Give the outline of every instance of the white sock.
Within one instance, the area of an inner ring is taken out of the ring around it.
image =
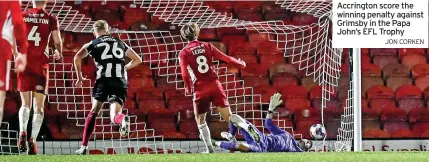
[[[213,147],[211,144],[211,138],[210,131],[207,125],[207,123],[204,124],[199,126],[198,125],[199,131],[202,136],[201,136],[204,143],[206,147],[206,150],[210,152],[214,152],[214,148]]]
[[[35,112],[33,115],[32,129],[31,138],[33,138],[33,140],[36,140],[40,130],[41,126],[43,122],[43,112]]]
[[[19,121],[20,133],[23,132],[27,132],[27,126],[29,118],[29,114],[30,110],[29,107],[25,106],[21,106],[20,110],[19,111]]]
[[[240,122],[236,124],[239,126],[237,127],[239,127],[247,131],[248,131],[249,125],[248,123],[244,122]]]
[[[215,144],[216,146],[220,147],[221,143],[222,142],[216,141]]]
[[[4,122],[2,120],[3,118],[4,108],[0,108],[0,128],[1,128],[1,124],[2,125],[1,123]]]

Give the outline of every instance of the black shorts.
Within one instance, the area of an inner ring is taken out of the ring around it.
[[[92,93],[92,97],[96,99],[96,100],[100,102],[104,102],[109,101],[109,103],[116,102],[117,102],[121,105],[123,105],[127,96],[127,82],[124,80],[120,78],[100,78],[95,81],[95,82]]]

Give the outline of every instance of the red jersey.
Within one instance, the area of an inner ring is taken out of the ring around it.
[[[13,41],[14,37],[16,38],[16,42],[18,47],[18,51],[21,53],[26,54],[28,45],[26,39],[25,40],[26,27],[21,16],[20,11],[21,10],[20,5],[18,1],[0,1],[0,29],[1,33],[0,42],[0,47],[2,47],[2,49],[12,49]]]
[[[213,64],[213,58],[224,61],[228,63],[232,63],[239,66],[243,66],[243,63],[236,59],[232,57],[226,55],[217,49],[216,47],[209,43],[197,41],[193,41],[188,44],[184,48],[179,55],[180,63],[181,67],[182,77],[189,92],[192,82],[194,86],[203,85],[206,83],[211,83],[219,79],[214,69]]]
[[[48,62],[48,53],[44,53],[48,49],[49,39],[50,41],[51,32],[55,30],[59,30],[57,18],[53,15],[47,12],[43,9],[37,8],[33,8],[22,12],[22,15],[27,26],[28,31],[27,34],[27,38],[29,46],[29,50],[28,57],[36,57],[40,63],[47,64]]]

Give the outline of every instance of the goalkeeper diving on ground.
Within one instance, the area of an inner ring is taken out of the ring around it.
[[[265,126],[272,134],[264,134],[261,132],[252,124],[238,115],[231,115],[230,122],[235,126],[235,130],[232,131],[232,134],[227,132],[222,132],[221,136],[230,142],[222,141],[223,142],[212,140],[212,144],[227,150],[233,150],[245,152],[301,152],[306,151],[312,147],[312,142],[306,139],[298,140],[293,137],[293,135],[286,131],[281,129],[274,124],[272,119],[274,111],[282,102],[280,93],[275,93],[271,98],[269,106],[269,111],[266,117],[265,122]],[[246,142],[236,142],[235,135],[238,129],[243,136]]]

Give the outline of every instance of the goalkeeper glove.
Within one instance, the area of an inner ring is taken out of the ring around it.
[[[282,104],[283,101],[281,99],[281,94],[279,93],[277,93],[272,96],[271,97],[268,111],[272,113],[275,109],[277,107]]]

